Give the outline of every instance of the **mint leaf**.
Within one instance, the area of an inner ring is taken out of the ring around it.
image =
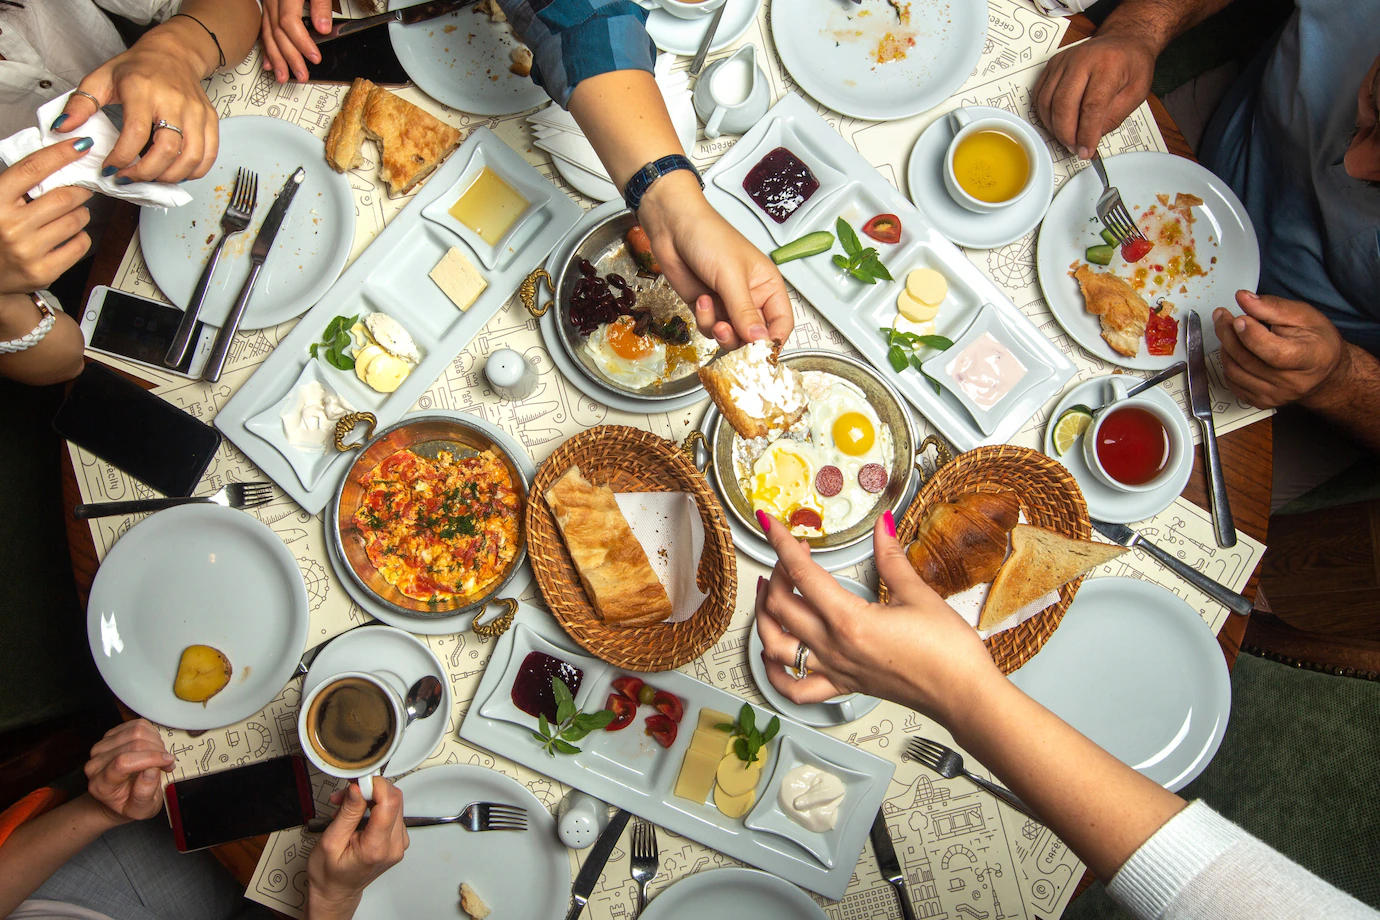
[[[734,731],[735,727],[734,723],[720,723],[715,726],[715,729],[731,733]]]
[[[316,358],[319,345],[317,344],[312,344],[309,348],[309,353],[312,358]]]
[[[551,735],[550,727],[548,721],[543,713],[539,713],[539,729],[544,738],[549,738]]]
[[[887,359],[892,368],[895,372],[900,373],[906,369],[907,365],[907,359],[906,352],[898,345],[892,345],[888,350],[887,355]]]
[[[942,351],[952,347],[954,343],[953,340],[941,335],[918,335],[914,337],[922,344]]]
[[[554,739],[552,743],[555,751],[568,755],[581,753],[581,749],[558,738]]]
[[[850,261],[842,255],[836,254],[833,257],[834,264],[845,271],[850,270]]]
[[[836,233],[844,250],[850,257],[855,258],[862,253],[863,248],[855,230],[840,216],[836,221]]]
[[[748,747],[747,740],[742,737],[738,737],[734,743],[734,750],[739,759],[746,763],[750,762],[753,758]]]
[[[762,740],[764,744],[771,741],[775,737],[779,731],[780,725],[780,719],[774,715],[768,724],[766,731],[762,735]]]
[[[593,713],[580,713],[574,716],[572,721],[575,727],[591,731],[603,728],[610,724],[617,717],[614,712],[607,710],[600,710]]]
[[[941,386],[939,381],[927,374],[921,369],[921,374],[930,382],[937,396],[941,393]]]
[[[741,709],[738,721],[743,734],[750,735],[755,726],[755,714],[750,705],[745,703]]]
[[[921,373],[924,373],[922,365],[923,365],[924,361],[917,353],[912,352],[909,356],[908,362],[909,366]]]

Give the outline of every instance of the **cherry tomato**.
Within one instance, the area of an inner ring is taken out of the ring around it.
[[[902,230],[899,218],[893,214],[880,214],[873,217],[865,223],[862,229],[866,235],[879,242],[893,244],[899,242]]]
[[[678,724],[663,714],[649,716],[646,720],[646,726],[645,733],[655,739],[661,746],[668,748],[675,742],[678,732]]]
[[[672,693],[665,691],[656,691],[652,704],[657,710],[677,724],[682,720],[684,712],[682,701]]]
[[[638,705],[619,693],[611,693],[606,702],[605,708],[615,714],[615,719],[605,727],[606,731],[617,731],[627,727],[634,720]]]
[[[623,676],[612,681],[612,687],[632,702],[635,708],[639,701],[639,694],[645,684],[641,679],[629,676]]]
[[[1139,237],[1129,239],[1122,244],[1121,251],[1123,259],[1129,263],[1134,263],[1145,257],[1153,248],[1153,244],[1148,240]]]
[[[637,695],[638,702],[643,705],[651,705],[659,692],[648,685],[643,684]]]

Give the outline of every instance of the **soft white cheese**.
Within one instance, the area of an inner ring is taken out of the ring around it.
[[[846,789],[839,778],[812,765],[806,764],[795,767],[784,775],[778,794],[778,803],[785,814],[792,820],[813,833],[822,833],[834,829],[839,819],[839,809],[846,794]]]
[[[327,389],[318,381],[313,380],[304,384],[295,391],[293,400],[284,408],[280,414],[288,442],[299,449],[322,450],[334,431],[336,420],[356,410],[347,401],[337,394]]]

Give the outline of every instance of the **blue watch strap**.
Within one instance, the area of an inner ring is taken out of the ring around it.
[[[629,209],[636,213],[644,196],[653,183],[662,176],[677,170],[688,170],[694,174],[703,190],[704,184],[698,170],[688,158],[682,155],[677,154],[665,156],[647,164],[630,178],[624,190],[624,201]]]

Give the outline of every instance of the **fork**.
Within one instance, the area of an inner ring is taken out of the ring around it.
[[[227,209],[221,220],[222,235],[215,245],[186,309],[164,360],[166,366],[177,369],[185,358],[191,339],[225,243],[231,235],[244,231],[248,227],[257,203],[257,173],[240,168],[237,172]]]
[[[631,854],[631,876],[638,886],[638,908],[634,917],[640,916],[646,905],[649,885],[659,872],[659,850],[657,842],[655,826],[650,822],[640,818],[633,828]]]
[[[1091,162],[1105,189],[1096,202],[1096,212],[1099,219],[1121,245],[1130,239],[1145,239],[1126,207],[1118,189],[1111,185],[1100,152],[1095,151]]]
[[[527,813],[524,807],[497,803],[475,802],[468,805],[455,816],[434,816],[403,817],[405,827],[420,827],[456,824],[471,832],[500,831],[527,831]],[[317,817],[308,821],[304,827],[310,833],[322,833],[332,821],[333,817]],[[365,814],[361,819],[358,826],[361,830],[368,825],[369,815]]]
[[[965,769],[962,756],[952,749],[936,741],[919,737],[911,737],[905,752],[913,759],[947,779],[951,779],[961,775],[1003,801],[1014,809],[1036,821],[1041,820],[1013,793],[1001,786]]]
[[[186,497],[170,497],[111,502],[77,504],[73,510],[73,517],[80,520],[110,516],[158,511],[177,506],[189,504],[215,504],[230,508],[241,509],[256,507],[267,503],[273,498],[272,483],[229,483],[211,495]]]

